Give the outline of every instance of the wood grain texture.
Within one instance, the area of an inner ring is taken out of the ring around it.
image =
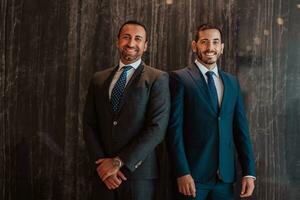
[[[300,164],[298,143],[300,143],[300,47],[300,11],[297,0],[264,0],[260,1],[246,0],[175,0],[171,1],[161,0],[67,0],[63,1],[17,0],[0,0],[0,132],[0,199],[7,200],[52,199],[59,200],[88,199],[91,191],[89,167],[86,150],[82,135],[82,113],[89,80],[94,72],[116,65],[118,61],[116,42],[117,34],[120,26],[125,20],[136,19],[146,24],[149,41],[149,48],[144,57],[146,63],[166,71],[177,69],[191,64],[194,60],[190,46],[197,26],[206,22],[218,24],[223,28],[225,47],[224,53],[219,64],[225,70],[239,76],[244,95],[256,157],[257,177],[255,195],[250,199],[261,200],[295,200],[300,198]],[[161,166],[165,173],[161,178],[158,199],[166,199],[170,196],[167,158],[163,144],[159,147],[162,152]]]

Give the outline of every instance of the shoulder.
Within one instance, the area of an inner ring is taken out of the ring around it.
[[[168,73],[163,71],[159,69],[158,69],[155,67],[144,64],[143,67],[144,65],[144,72],[155,75],[158,76],[156,75],[166,74]]]
[[[183,67],[183,68],[176,70],[175,70],[169,73],[171,74],[180,75],[178,76],[186,74],[190,69],[190,67]]]
[[[156,79],[162,77],[168,77],[168,73],[164,71],[158,69],[154,67],[144,64],[143,67],[144,67],[143,72],[143,74],[151,79]]]
[[[221,74],[229,79],[234,80],[238,79],[237,78],[236,76],[230,73],[224,71],[220,69],[219,71]]]
[[[174,79],[179,81],[185,79],[189,77],[187,77],[189,73],[189,72],[191,69],[191,67],[186,67],[173,71],[170,72],[170,79]]]
[[[229,73],[222,70],[219,70],[219,72],[221,75],[222,76],[231,82],[235,84],[238,83],[238,79],[237,76],[234,75]]]
[[[223,84],[227,86],[229,86],[229,88],[231,88],[235,90],[240,90],[240,85],[238,77],[234,75],[227,72],[221,71],[220,69],[220,74],[223,80]]]
[[[104,70],[100,71],[94,73],[92,77],[92,81],[95,85],[96,84],[98,83],[98,84],[106,80],[116,68],[115,67],[111,67]]]
[[[96,72],[93,74],[93,79],[98,79],[103,77],[104,76],[110,75],[111,73],[115,68],[116,67],[109,67],[111,68],[107,68],[107,69]]]

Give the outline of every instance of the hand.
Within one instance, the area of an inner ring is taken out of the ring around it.
[[[119,170],[119,168],[113,165],[113,159],[111,158],[106,158],[102,159],[98,159],[95,163],[100,165],[97,167],[97,169],[98,174],[103,182],[105,180],[109,177],[113,175],[117,175],[117,173]]]
[[[251,196],[254,190],[254,179],[251,177],[243,177],[242,182],[242,187],[240,195],[241,198],[242,196],[242,198]]]
[[[119,187],[122,182],[122,180],[115,175],[113,175],[109,177],[103,181],[109,190],[115,189]]]
[[[109,177],[103,181],[107,187],[107,188],[111,190],[111,189],[115,189],[119,187],[121,185],[122,181],[126,181],[127,179],[121,171],[119,171],[118,170],[117,175],[113,175]]]
[[[177,181],[179,192],[185,195],[193,196],[195,199],[196,195],[196,189],[194,181],[191,175],[189,174],[187,175],[182,176],[178,178],[177,177]]]

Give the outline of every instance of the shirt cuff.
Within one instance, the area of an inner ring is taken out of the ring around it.
[[[254,178],[252,179],[256,180],[256,177],[249,175],[247,175],[242,177],[245,178],[243,177],[249,178]]]

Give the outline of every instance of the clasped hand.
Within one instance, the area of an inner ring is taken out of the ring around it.
[[[111,158],[102,158],[104,159],[99,159],[94,163],[98,165],[97,170],[97,172],[102,181],[104,182],[108,189],[115,189],[119,187],[122,182],[123,181],[127,180],[123,173],[121,172],[119,167],[113,165],[113,159]]]

